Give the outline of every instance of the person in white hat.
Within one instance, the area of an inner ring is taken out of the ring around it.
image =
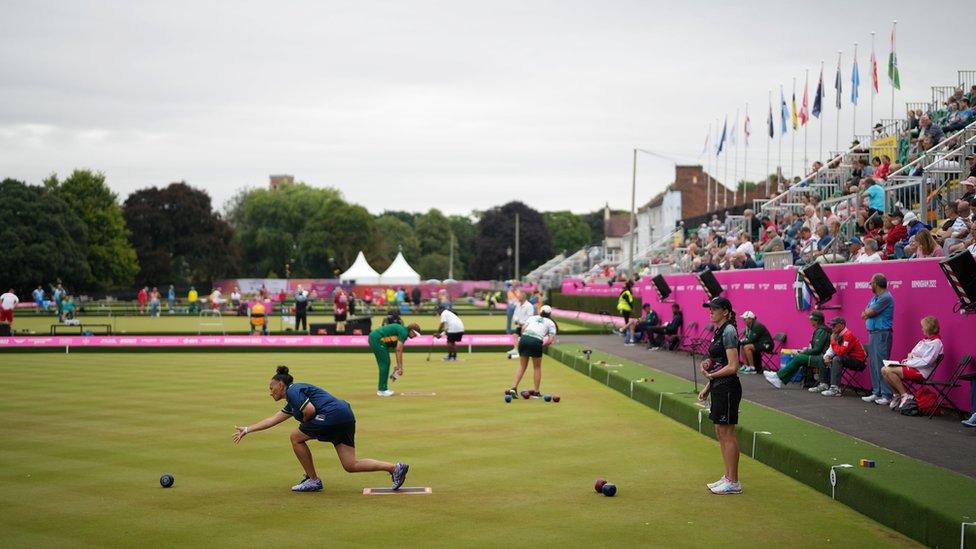
[[[976,206],[976,176],[971,176],[960,182],[963,187],[964,193],[960,200],[969,202],[971,206]]]
[[[739,369],[739,373],[746,374],[762,373],[762,362],[761,357],[763,352],[769,353],[773,352],[773,341],[768,330],[764,325],[757,321],[755,313],[751,311],[745,311],[741,316],[745,326],[740,341],[743,357],[743,364]]]

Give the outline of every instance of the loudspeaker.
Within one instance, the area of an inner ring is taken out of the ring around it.
[[[660,301],[662,302],[671,294],[671,290],[663,275],[658,275],[654,277],[653,276],[652,281],[655,287]]]
[[[817,305],[824,303],[830,299],[837,291],[819,263],[812,263],[799,270],[801,275],[811,290]]]
[[[332,323],[311,323],[309,326],[311,335],[336,335],[336,325],[333,321]]]
[[[940,262],[940,267],[958,297],[960,308],[970,311],[976,310],[976,259],[966,250],[962,250],[946,258]]]
[[[709,270],[705,270],[698,273],[698,278],[708,294],[710,299],[720,296],[723,290],[713,273]]]
[[[10,337],[12,334],[11,325],[7,323],[0,323],[0,337]]]
[[[336,326],[336,322],[318,323],[313,323],[309,325],[311,335],[368,335],[371,330],[372,318],[368,316],[363,317],[351,318],[345,321],[345,331],[341,334],[337,332]]]

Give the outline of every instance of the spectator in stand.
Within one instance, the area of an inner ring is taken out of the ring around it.
[[[976,85],[973,85],[970,91],[965,96],[971,105],[976,105]],[[973,408],[976,409],[976,407]]]
[[[919,125],[919,137],[927,136],[932,138],[932,143],[934,144],[940,142],[944,137],[944,133],[941,127],[932,123],[931,119],[928,115],[924,115],[920,118]],[[924,150],[929,150],[931,146],[924,148]]]
[[[764,253],[771,252],[780,252],[785,250],[785,246],[783,238],[779,235],[775,226],[770,226],[765,230],[768,237],[765,243],[761,246],[760,251]]]
[[[867,403],[873,402],[879,405],[887,405],[891,403],[892,395],[892,389],[881,375],[881,368],[884,362],[890,358],[892,340],[893,318],[895,303],[891,294],[887,289],[887,278],[882,274],[878,273],[872,277],[870,286],[874,295],[860,317],[865,320],[869,336],[867,352],[872,384],[872,393],[861,399]]]
[[[630,326],[625,326],[625,329],[629,329],[633,331],[634,335],[634,342],[639,343],[643,341],[644,336],[650,328],[660,325],[660,319],[656,312],[651,308],[649,302],[642,304],[642,311],[643,317],[631,319]]]
[[[822,311],[813,310],[808,317],[811,325],[814,329],[809,346],[795,353],[789,363],[776,372],[765,371],[763,375],[768,382],[778,389],[789,383],[800,368],[804,368],[804,387],[812,387],[816,385],[813,379],[812,367],[823,368],[822,359],[828,348],[830,332],[824,324],[824,315]]]
[[[672,319],[666,325],[652,327],[647,330],[649,340],[648,345],[648,349],[657,349],[663,346],[664,342],[664,336],[676,336],[678,332],[683,326],[683,315],[678,304],[674,302],[671,306],[672,314]]]
[[[757,263],[747,253],[735,252],[727,255],[731,255],[729,270],[753,269],[758,268]]]
[[[169,285],[167,293],[167,297],[168,309],[169,314],[175,314],[176,293],[173,285]]]
[[[903,223],[904,215],[899,211],[895,211],[889,216],[890,228],[884,233],[885,255],[888,259],[895,259],[895,246],[907,238],[908,234],[908,229]]]
[[[971,207],[976,205],[976,176],[971,176],[961,182],[964,190],[964,194],[959,200],[968,202]],[[972,157],[970,157],[970,163],[973,164],[972,159],[976,158],[976,154]]]
[[[968,158],[969,172],[969,177],[976,177],[976,153]]]
[[[969,203],[964,201],[960,201],[955,204],[956,216],[949,230],[942,233],[942,241],[944,249],[951,255],[953,247],[964,242],[971,232],[970,223],[970,219],[971,207]]]
[[[189,307],[189,313],[194,314],[198,311],[199,303],[199,296],[197,291],[194,286],[191,286],[189,290],[187,295]]]
[[[905,359],[897,362],[886,361],[881,370],[881,374],[894,391],[890,406],[892,410],[897,410],[904,406],[914,397],[905,387],[903,381],[921,382],[927,379],[929,375],[936,366],[936,361],[943,352],[943,346],[939,334],[940,330],[938,319],[933,316],[926,316],[921,321],[923,337],[915,346]]]
[[[709,223],[709,227],[717,234],[724,232],[724,227],[722,223],[719,219],[718,214],[713,214],[710,222]]]
[[[138,312],[141,314],[145,313],[149,296],[148,293],[148,287],[142,287],[137,294]]]
[[[840,317],[835,317],[830,324],[831,328],[830,347],[823,356],[825,368],[821,369],[820,384],[809,390],[813,392],[817,392],[825,396],[842,397],[842,390],[840,384],[845,369],[860,371],[865,370],[867,357],[865,351],[860,341],[846,325],[846,321]]]
[[[803,227],[809,228],[811,231],[815,230],[817,226],[821,224],[822,220],[816,215],[816,208],[812,205],[808,205],[804,207],[804,216]]]
[[[919,125],[919,121],[914,110],[910,109],[907,112],[907,129],[910,135],[917,135]]]
[[[878,263],[883,261],[880,253],[878,251],[878,244],[876,240],[872,239],[865,239],[863,242],[863,249],[859,249],[856,253],[852,249],[852,263]],[[855,240],[858,237],[853,237],[851,241]]]
[[[772,338],[767,328],[756,320],[756,315],[751,311],[745,311],[741,316],[745,325],[740,342],[743,358],[743,364],[739,369],[739,373],[746,374],[763,373],[762,364],[762,353],[771,353],[774,347]]]
[[[874,159],[880,161],[875,166],[873,178],[877,180],[886,180],[891,172],[891,158],[887,155],[883,155],[879,160],[876,156]]]
[[[752,241],[753,239],[748,232],[744,232],[738,239],[739,243],[735,251],[738,253],[747,255],[751,259],[755,259],[755,249]]]
[[[19,299],[14,292],[14,288],[10,288],[6,293],[0,295],[0,323],[6,323],[12,325],[14,318],[14,311],[19,301]]]
[[[942,128],[946,132],[958,131],[973,122],[974,116],[974,112],[969,101],[965,98],[961,98],[958,104],[959,106],[957,111],[950,117],[948,123]]]
[[[935,240],[928,229],[922,229],[914,236],[908,246],[906,246],[904,252],[907,257],[921,258],[944,257],[945,255],[944,250]]]
[[[868,204],[867,216],[868,218],[875,214],[882,215],[885,213],[885,193],[884,188],[877,178],[871,180],[863,194],[867,196]]]

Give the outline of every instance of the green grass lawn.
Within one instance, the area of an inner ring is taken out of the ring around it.
[[[717,443],[547,358],[542,389],[563,396],[559,404],[535,400],[504,403],[503,390],[510,385],[515,363],[495,354],[464,355],[458,363],[424,362],[419,355],[407,355],[406,376],[394,385],[398,391],[435,391],[436,397],[375,397],[376,370],[370,355],[313,353],[284,355],[162,354],[5,354],[0,361],[0,523],[5,547],[74,546],[308,546],[312,545],[455,546],[551,545],[555,546],[782,547],[820,546],[869,547],[912,545],[911,541],[788,477],[743,456],[741,466],[744,494],[721,497],[707,493],[704,484],[722,475]],[[270,400],[266,386],[277,362],[289,365],[297,380],[319,385],[352,403],[358,421],[357,446],[360,456],[409,462],[408,486],[432,486],[433,495],[362,496],[362,488],[388,486],[389,476],[383,473],[349,474],[342,471],[330,445],[314,443],[313,452],[326,488],[322,493],[296,494],[288,490],[302,475],[287,438],[293,421],[232,444],[233,427],[272,415],[281,405]],[[595,494],[591,485],[597,476],[613,480],[621,490],[614,499]],[[168,471],[177,477],[173,489],[161,489],[157,478]]]
[[[195,316],[169,315],[164,313],[158,318],[150,318],[146,316],[119,316],[113,317],[89,315],[79,315],[77,319],[86,324],[112,324],[115,333],[195,333],[201,330],[205,333],[220,333],[220,329],[213,326],[200,326],[200,319]],[[506,315],[502,312],[491,316],[485,315],[461,315],[467,331],[504,333]],[[15,318],[13,327],[16,331],[31,330],[38,334],[48,334],[52,324],[56,323],[55,316],[30,316],[22,315]],[[431,315],[406,315],[402,317],[405,323],[417,322],[426,331],[435,330],[439,324],[439,317]],[[229,316],[222,317],[225,330],[229,332],[246,332],[249,328],[247,317]],[[584,331],[584,327],[577,323],[557,319],[562,332],[569,333]],[[269,324],[272,334],[283,333],[282,328],[291,328],[295,326],[281,324],[279,317],[269,317]],[[309,317],[309,323],[333,322],[332,316],[320,315]],[[380,326],[384,316],[373,316],[374,326]],[[208,318],[206,322],[213,321]]]

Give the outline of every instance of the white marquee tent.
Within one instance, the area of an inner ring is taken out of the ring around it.
[[[381,280],[379,273],[369,265],[362,251],[360,251],[351,267],[340,275],[341,282],[354,282],[358,284],[379,284]]]
[[[391,285],[402,284],[420,284],[420,276],[407,262],[401,251],[398,254],[389,267],[381,276],[382,283]]]

